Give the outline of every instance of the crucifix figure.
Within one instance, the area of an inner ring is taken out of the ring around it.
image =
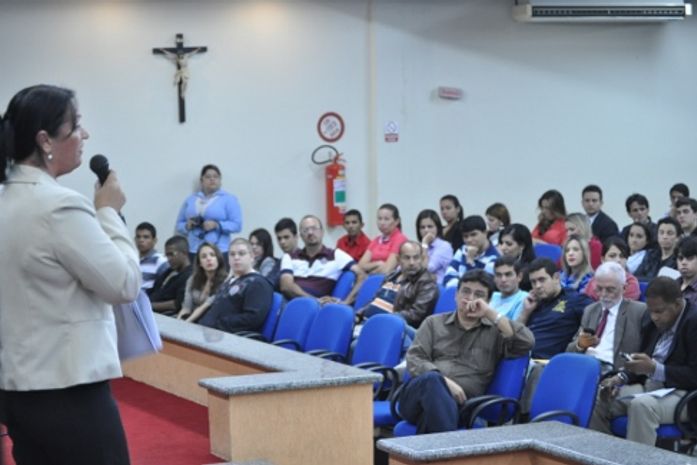
[[[183,34],[177,33],[175,41],[176,47],[170,48],[153,48],[153,53],[164,55],[168,58],[174,60],[177,70],[174,76],[174,84],[178,89],[178,96],[179,118],[180,123],[184,123],[186,118],[185,111],[185,95],[187,87],[187,82],[189,77],[188,64],[189,57],[199,53],[203,53],[207,51],[207,47],[203,46],[195,47],[184,47],[183,44],[184,43]]]

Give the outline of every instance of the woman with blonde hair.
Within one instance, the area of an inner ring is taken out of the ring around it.
[[[602,244],[598,238],[592,235],[591,225],[586,215],[582,213],[572,213],[566,216],[565,226],[567,231],[567,236],[575,235],[579,236],[588,243],[590,254],[590,263],[592,268],[595,269],[602,263]]]
[[[572,289],[579,293],[583,292],[594,274],[590,265],[590,254],[587,241],[576,235],[572,235],[567,238],[563,248],[562,263],[562,271],[560,275],[560,280],[561,284],[564,289]]]

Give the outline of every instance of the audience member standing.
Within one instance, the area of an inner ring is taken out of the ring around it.
[[[596,185],[587,185],[582,192],[582,206],[591,223],[593,235],[597,236],[601,243],[609,237],[619,235],[619,230],[615,221],[602,211],[603,201],[603,194],[601,188]]]
[[[373,239],[358,264],[365,273],[372,274],[378,273],[387,275],[393,271],[397,265],[397,257],[400,247],[407,239],[401,230],[401,222],[399,211],[395,205],[387,203],[380,206],[377,215],[377,222],[380,235]]]
[[[443,238],[450,243],[454,251],[459,249],[463,246],[463,241],[461,227],[461,223],[464,218],[464,212],[458,198],[454,195],[449,194],[443,196],[440,200],[440,209],[441,217],[445,223],[443,226]]]
[[[121,376],[112,304],[133,302],[141,289],[141,275],[137,250],[119,213],[125,203],[125,196],[113,171],[96,190],[92,201],[58,183],[56,179],[78,168],[88,133],[80,124],[81,117],[73,91],[53,86],[40,85],[24,89],[14,96],[0,122],[0,181],[6,181],[0,199],[0,252],[2,271],[0,278],[0,397],[4,397],[4,418],[13,446],[13,456],[17,464],[129,465],[128,449],[118,409],[110,391],[109,380]]]
[[[176,223],[176,231],[187,236],[191,255],[195,254],[201,243],[206,242],[215,244],[225,255],[228,249],[231,234],[239,232],[242,228],[242,212],[237,198],[221,189],[221,171],[216,165],[208,164],[202,168],[200,178],[201,190],[187,198],[181,208]]]
[[[565,223],[566,211],[564,199],[561,193],[556,190],[548,190],[538,199],[538,206],[540,210],[538,217],[538,223],[532,231],[533,243],[545,243],[562,246],[566,239],[566,232]]]
[[[442,282],[445,272],[451,261],[453,256],[453,250],[450,243],[444,240],[442,236],[442,227],[437,214],[434,210],[427,209],[421,211],[417,217],[416,224],[416,232],[418,240],[426,252],[425,257],[427,260],[427,268],[430,273],[434,274],[438,283]]]

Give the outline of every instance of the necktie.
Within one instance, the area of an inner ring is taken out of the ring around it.
[[[599,339],[601,338],[606,325],[609,312],[609,309],[605,308],[606,309],[603,309],[602,315],[596,328],[596,335]]]

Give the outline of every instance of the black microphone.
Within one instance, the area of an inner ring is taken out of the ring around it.
[[[90,160],[90,169],[98,178],[100,185],[103,185],[109,175],[110,171],[108,159],[104,155],[100,154],[95,154]]]

